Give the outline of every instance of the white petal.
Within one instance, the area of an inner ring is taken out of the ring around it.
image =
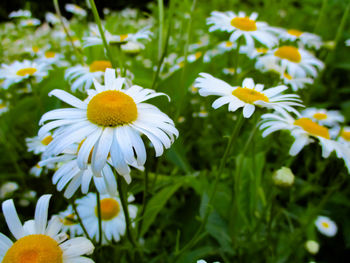
[[[51,237],[55,237],[58,234],[62,227],[62,224],[58,216],[54,216],[49,220],[48,225],[45,234]]]
[[[63,90],[55,89],[50,92],[49,95],[50,96],[54,95],[55,96],[68,104],[80,109],[85,109],[87,108],[87,104],[79,99]]]
[[[7,200],[2,203],[2,211],[9,229],[15,238],[18,239],[22,238],[25,234],[23,227],[18,216],[12,199],[8,200]]]
[[[243,116],[246,118],[250,118],[252,114],[253,114],[255,110],[255,106],[252,104],[246,104],[243,109]]]
[[[103,132],[95,146],[96,146],[93,151],[93,153],[91,163],[91,167],[94,174],[98,175],[106,164],[107,158],[112,144],[113,138],[114,129],[112,128],[106,127],[108,128],[104,128]]]
[[[90,254],[93,252],[94,248],[93,244],[86,238],[82,237],[78,237],[69,240],[60,245],[60,246],[63,251],[63,257],[66,258],[74,257],[86,254]]]
[[[51,196],[52,195],[44,195],[39,198],[39,199],[36,206],[34,219],[35,221],[36,234],[44,234],[46,229],[47,224],[48,210],[49,203]]]

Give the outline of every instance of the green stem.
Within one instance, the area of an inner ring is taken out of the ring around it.
[[[74,212],[77,216],[78,223],[79,223],[82,228],[83,231],[86,237],[91,241],[92,241],[86,229],[78,212],[76,205],[74,201],[70,201],[71,204]]]
[[[237,42],[237,45],[235,54],[235,58],[234,71],[235,69],[234,74],[236,77],[238,73],[237,74],[237,70],[239,62],[239,53],[242,42],[242,37],[243,39],[242,35],[241,38],[240,36]]]
[[[107,55],[112,64],[113,68],[117,68],[118,65],[117,64],[113,57],[106,39],[104,34],[100,18],[95,4],[94,0],[89,0],[96,24],[97,24],[101,37],[102,41],[107,53]]]
[[[138,227],[138,231],[137,235],[139,239],[142,227],[144,213],[146,209],[147,204],[148,186],[148,167],[146,167],[145,174],[144,188],[143,193],[142,209],[140,215],[140,221]]]
[[[65,25],[61,14],[58,2],[58,0],[53,0],[54,4],[54,6],[56,13],[59,18],[60,22],[61,23],[66,35],[70,42],[73,49],[77,55],[77,56],[82,64],[84,64],[84,62],[81,51],[74,45],[74,42],[70,34],[68,29]]]
[[[243,120],[243,115],[241,114],[238,119],[231,135],[223,156],[221,159],[219,167],[216,173],[213,189],[210,195],[207,206],[205,210],[205,214],[200,226],[199,227],[197,231],[193,237],[180,251],[176,252],[175,251],[175,256],[179,256],[180,255],[193,246],[203,237],[203,231],[209,217],[210,213],[212,209],[212,203],[216,193],[217,189],[218,182],[221,174],[222,174],[224,168],[228,157],[231,150],[236,140],[238,134],[242,126]]]
[[[329,0],[323,0],[321,10],[316,24],[314,29],[314,33],[317,34],[319,30],[321,24],[323,20],[327,9],[328,1]]]
[[[158,4],[159,20],[159,30],[158,47],[158,60],[160,60],[162,55],[163,41],[163,32],[164,14],[164,7],[163,0],[158,0]]]
[[[100,194],[96,189],[96,201],[97,205],[98,221],[99,237],[98,244],[101,245],[102,243],[102,224],[101,209],[101,205]]]

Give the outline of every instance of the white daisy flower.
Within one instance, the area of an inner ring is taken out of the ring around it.
[[[301,115],[304,117],[309,118],[314,121],[322,125],[331,126],[329,127],[338,126],[345,121],[344,117],[340,112],[336,110],[332,110],[320,109],[310,107],[301,112]]]
[[[28,27],[37,26],[41,24],[40,20],[35,18],[32,18],[28,19],[24,19],[20,21],[20,26],[24,27]]]
[[[21,10],[13,11],[9,14],[9,18],[15,18],[22,17],[27,18],[31,17],[31,11],[27,10],[25,10],[19,9]]]
[[[51,25],[56,25],[60,24],[60,20],[58,16],[56,14],[49,12],[48,11],[45,15],[45,19],[47,22],[53,24]]]
[[[255,106],[257,106],[274,109],[280,111],[290,111],[297,112],[292,106],[302,106],[300,103],[299,96],[294,94],[287,94],[283,95],[280,93],[287,89],[287,87],[282,85],[264,90],[264,85],[254,83],[253,79],[249,78],[244,79],[241,87],[237,86],[234,87],[225,82],[206,73],[200,73],[200,77],[195,80],[195,87],[199,88],[199,93],[201,96],[216,95],[221,97],[213,102],[212,106],[215,110],[223,105],[228,104],[228,110],[234,112],[239,108],[243,107],[243,116],[247,118],[251,117],[255,110]]]
[[[108,44],[117,43],[121,43],[125,44],[125,43],[130,41],[138,43],[142,49],[144,49],[144,45],[138,40],[150,40],[153,33],[149,30],[149,26],[144,28],[135,33],[131,33],[118,35],[114,35],[109,32],[110,31],[104,30],[104,33],[106,40]],[[103,42],[98,28],[95,24],[91,29],[91,34],[93,35],[86,37],[84,37],[83,40],[84,41],[83,46],[86,47],[98,45],[103,45]]]
[[[29,152],[34,152],[34,154],[39,154],[43,153],[48,145],[53,139],[51,134],[49,133],[47,133],[42,136],[37,136],[30,138],[25,138],[27,146]]]
[[[123,90],[124,78],[115,78],[115,70],[106,69],[104,80],[105,86],[94,81],[95,88],[87,91],[89,95],[87,99],[83,101],[62,90],[53,90],[50,94],[75,107],[73,108],[59,109],[48,112],[41,117],[40,125],[49,120],[55,120],[44,125],[39,131],[39,136],[56,128],[53,141],[48,146],[46,153],[56,155],[61,153],[74,143],[79,143],[85,139],[78,153],[77,163],[80,169],[87,169],[89,156],[92,150],[91,169],[95,175],[99,175],[106,164],[109,155],[113,166],[120,174],[128,174],[130,170],[128,164],[136,163],[142,167],[146,160],[146,152],[144,144],[141,138],[141,134],[146,135],[152,143],[158,157],[162,155],[164,148],[169,148],[174,140],[178,135],[178,131],[169,117],[153,105],[144,103],[145,100],[165,94],[160,93],[135,85]]]
[[[38,54],[39,58],[36,59],[37,62],[40,63],[48,65],[53,65],[57,67],[67,66],[67,63],[63,61],[64,57],[64,55],[57,52],[52,51],[48,50],[46,51],[40,50]]]
[[[244,12],[239,12],[238,15],[231,11],[227,12],[223,12],[213,11],[210,16],[207,20],[207,24],[211,25],[209,29],[210,32],[217,30],[225,31],[231,33],[232,33],[229,39],[232,42],[236,42],[243,35],[250,50],[255,48],[254,39],[270,48],[278,43],[278,39],[272,34],[273,28],[269,27],[267,23],[263,22],[256,22],[258,14],[254,12],[248,17]]]
[[[9,196],[10,195],[19,188],[18,184],[15,182],[7,182],[3,184],[2,184],[0,188],[0,199],[3,199]]]
[[[223,68],[222,72],[226,75],[232,75],[236,74],[236,72],[235,68],[231,67],[229,68]],[[242,70],[241,68],[237,68],[237,74],[239,74],[243,71]]]
[[[36,82],[40,82],[43,77],[47,76],[48,72],[48,65],[41,64],[27,60],[25,60],[22,62],[16,61],[10,65],[2,64],[0,71],[0,79],[5,79],[1,86],[5,89],[8,89],[8,87],[14,84],[22,81],[31,77],[35,77]]]
[[[31,168],[29,172],[29,174],[35,176],[35,177],[39,177],[41,174],[43,170],[43,166],[42,168],[39,164],[37,164]]]
[[[172,73],[184,67],[185,63],[185,57],[180,57],[175,61],[175,65],[174,65],[169,69],[169,73]],[[192,63],[196,61],[202,57],[204,52],[198,51],[197,52],[193,54],[189,54],[187,57],[187,63]]]
[[[49,199],[52,195],[44,195],[39,198],[36,206],[34,220],[27,221],[22,225],[18,216],[12,199],[2,202],[2,210],[8,227],[13,235],[17,239],[14,243],[6,236],[0,233],[0,244],[1,242],[0,259],[1,262],[33,262],[40,259],[41,262],[54,262],[73,263],[80,262],[93,263],[94,261],[81,255],[93,253],[94,248],[93,244],[87,239],[83,237],[79,237],[67,240],[68,236],[60,230],[62,226],[57,216],[53,217],[47,223]]]
[[[227,52],[236,49],[237,45],[237,44],[230,41],[224,41],[220,43],[219,43],[217,47],[220,52],[221,50],[221,53]]]
[[[288,74],[292,76],[305,77],[308,75],[315,77],[317,76],[317,70],[322,70],[324,67],[324,63],[318,59],[309,52],[303,49],[285,45],[278,48],[270,51],[259,59],[258,63],[265,65],[268,69],[268,64],[272,63],[278,65],[283,69],[285,69]]]
[[[208,35],[203,35],[199,41],[193,44],[189,45],[188,50],[190,51],[188,52],[193,52],[197,50],[198,49],[205,47],[209,45],[209,39]]]
[[[121,236],[125,234],[126,227],[126,223],[122,205],[119,197],[106,195],[102,195],[100,198],[101,211],[102,227],[102,231],[103,235],[102,240],[102,244],[105,244],[111,241],[119,241]],[[88,195],[80,199],[76,200],[78,212],[87,231],[90,237],[99,240],[100,238],[99,236],[98,221],[96,195],[95,193],[89,193]],[[136,217],[137,213],[137,206],[128,204],[128,208],[131,221]],[[133,196],[129,196],[128,201],[130,202],[134,200]]]
[[[269,50],[269,49],[262,47],[257,47],[253,49],[251,49],[247,46],[241,46],[240,51],[241,54],[244,54],[249,57],[247,58],[254,59],[262,55],[266,54]]]
[[[331,237],[335,236],[337,232],[337,227],[336,223],[329,218],[325,216],[318,216],[315,222],[315,224],[319,232],[326,236]]]
[[[76,15],[80,16],[85,17],[87,14],[86,10],[85,10],[79,6],[75,4],[66,4],[65,7],[66,11],[69,12],[70,12]]]
[[[70,237],[82,236],[84,234],[83,230],[78,221],[77,215],[75,214],[71,205],[69,205],[66,210],[61,212],[57,215],[59,219],[62,224],[62,231],[69,234]]]
[[[104,74],[106,68],[112,68],[110,61],[102,60],[97,60],[92,62],[89,66],[78,65],[67,69],[65,72],[65,79],[69,81],[72,84],[70,89],[74,92],[77,90],[82,91],[90,89],[92,85],[94,79],[101,81]]]
[[[317,123],[308,118],[298,116],[298,119],[294,119],[291,115],[286,112],[278,112],[271,114],[265,114],[261,117],[263,120],[260,129],[264,130],[261,136],[265,137],[271,133],[280,130],[289,130],[295,139],[295,140],[290,149],[289,154],[293,156],[297,155],[305,146],[317,139],[322,147],[322,157],[327,159],[334,150],[338,158],[342,158],[343,159],[348,170],[350,173],[350,148],[349,148],[338,142],[331,139],[330,132],[328,128]]]
[[[293,91],[296,91],[303,88],[308,84],[313,84],[314,82],[313,78],[303,77],[294,76],[294,77],[289,74],[285,72],[279,72],[280,74],[281,79],[283,83],[283,84],[288,85],[292,88]]]
[[[298,41],[302,44],[301,47],[305,47],[304,46],[312,48],[319,49],[323,44],[321,37],[315,34],[310,33],[301,31],[296,29],[288,29],[290,30],[281,29],[280,34],[280,38],[283,40]]]

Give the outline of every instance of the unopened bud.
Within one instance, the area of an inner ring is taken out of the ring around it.
[[[289,187],[293,185],[294,181],[294,175],[290,168],[286,167],[282,167],[273,174],[273,180],[275,184],[275,185],[283,187]]]
[[[305,243],[305,247],[307,251],[311,254],[313,254],[313,255],[318,253],[319,249],[319,243],[313,240],[309,240]]]

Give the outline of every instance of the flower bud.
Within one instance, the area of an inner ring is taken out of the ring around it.
[[[311,254],[313,254],[313,255],[318,253],[319,249],[319,243],[313,240],[309,240],[305,243],[305,247],[307,251]]]
[[[294,181],[294,175],[289,167],[282,167],[273,174],[273,180],[275,185],[282,187],[289,187],[293,185]]]

